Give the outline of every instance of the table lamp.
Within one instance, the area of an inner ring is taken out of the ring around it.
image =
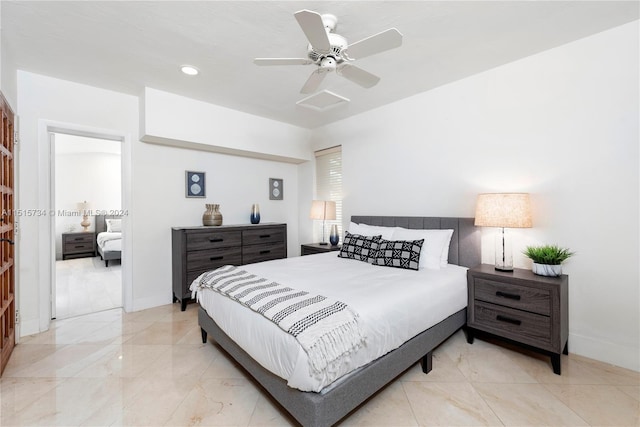
[[[321,245],[325,245],[329,244],[325,241],[325,220],[336,220],[336,205],[335,201],[313,200],[310,213],[310,219],[319,220],[323,221],[322,236],[322,240],[320,243]]]
[[[513,271],[513,257],[512,253],[511,242],[505,233],[505,228],[532,228],[532,220],[529,193],[487,193],[485,194],[479,194],[477,199],[474,225],[488,227],[498,227],[502,229],[500,234],[496,234],[495,257],[495,269],[502,271]]]

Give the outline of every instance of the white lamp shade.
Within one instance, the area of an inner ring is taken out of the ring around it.
[[[313,200],[310,213],[310,219],[321,220],[336,220],[336,202],[332,201]]]
[[[85,214],[86,211],[90,211],[92,209],[91,204],[90,202],[84,201],[83,202],[79,202],[77,205],[77,209]]]
[[[532,228],[532,219],[529,193],[489,193],[478,195],[475,214],[475,220],[474,224],[478,226],[512,228]]]

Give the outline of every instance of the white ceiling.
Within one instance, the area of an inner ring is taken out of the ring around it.
[[[46,1],[42,2],[1,0],[2,44],[19,69],[139,96],[145,86],[182,95],[307,128],[324,125],[387,104],[474,74],[640,18],[638,1],[324,1],[302,2],[280,1],[105,1]],[[358,60],[356,65],[381,77],[380,83],[370,89],[364,89],[335,74],[329,75],[317,91],[327,89],[352,101],[322,113],[295,104],[306,96],[298,92],[313,69],[314,65],[259,67],[252,63],[253,57],[305,57],[307,40],[292,14],[302,8],[338,16],[336,32],[353,42],[392,27],[397,28],[404,36],[403,45],[399,48]],[[181,64],[192,64],[202,71],[198,77],[186,77],[178,70]]]

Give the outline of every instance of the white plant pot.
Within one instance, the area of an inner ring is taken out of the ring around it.
[[[557,265],[543,264],[533,263],[532,272],[535,274],[543,276],[549,276],[554,277],[562,275],[562,265]]]

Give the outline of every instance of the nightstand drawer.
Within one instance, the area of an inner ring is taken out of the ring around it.
[[[209,232],[189,233],[186,235],[188,251],[220,248],[234,246],[241,246],[241,231],[216,231],[218,230]]]
[[[93,242],[66,242],[64,246],[64,253],[67,254],[82,252],[93,251],[94,249]]]
[[[474,278],[474,299],[494,303],[500,305],[543,315],[549,316],[551,307],[549,290],[541,289],[525,286],[515,285],[511,283],[506,283],[478,278]]]
[[[475,327],[480,327],[484,330],[491,331],[497,331],[504,337],[516,339],[521,342],[533,344],[542,347],[547,347],[543,343],[548,345],[551,341],[551,321],[549,317],[523,311],[515,310],[497,305],[493,304],[476,301],[473,318],[470,323]]]
[[[74,233],[70,234],[64,236],[64,244],[71,244],[88,243],[93,246],[94,233]]]
[[[240,246],[233,248],[226,248],[197,251],[191,251],[186,254],[186,266],[188,272],[212,269],[225,265],[240,265],[242,262],[242,254]]]

